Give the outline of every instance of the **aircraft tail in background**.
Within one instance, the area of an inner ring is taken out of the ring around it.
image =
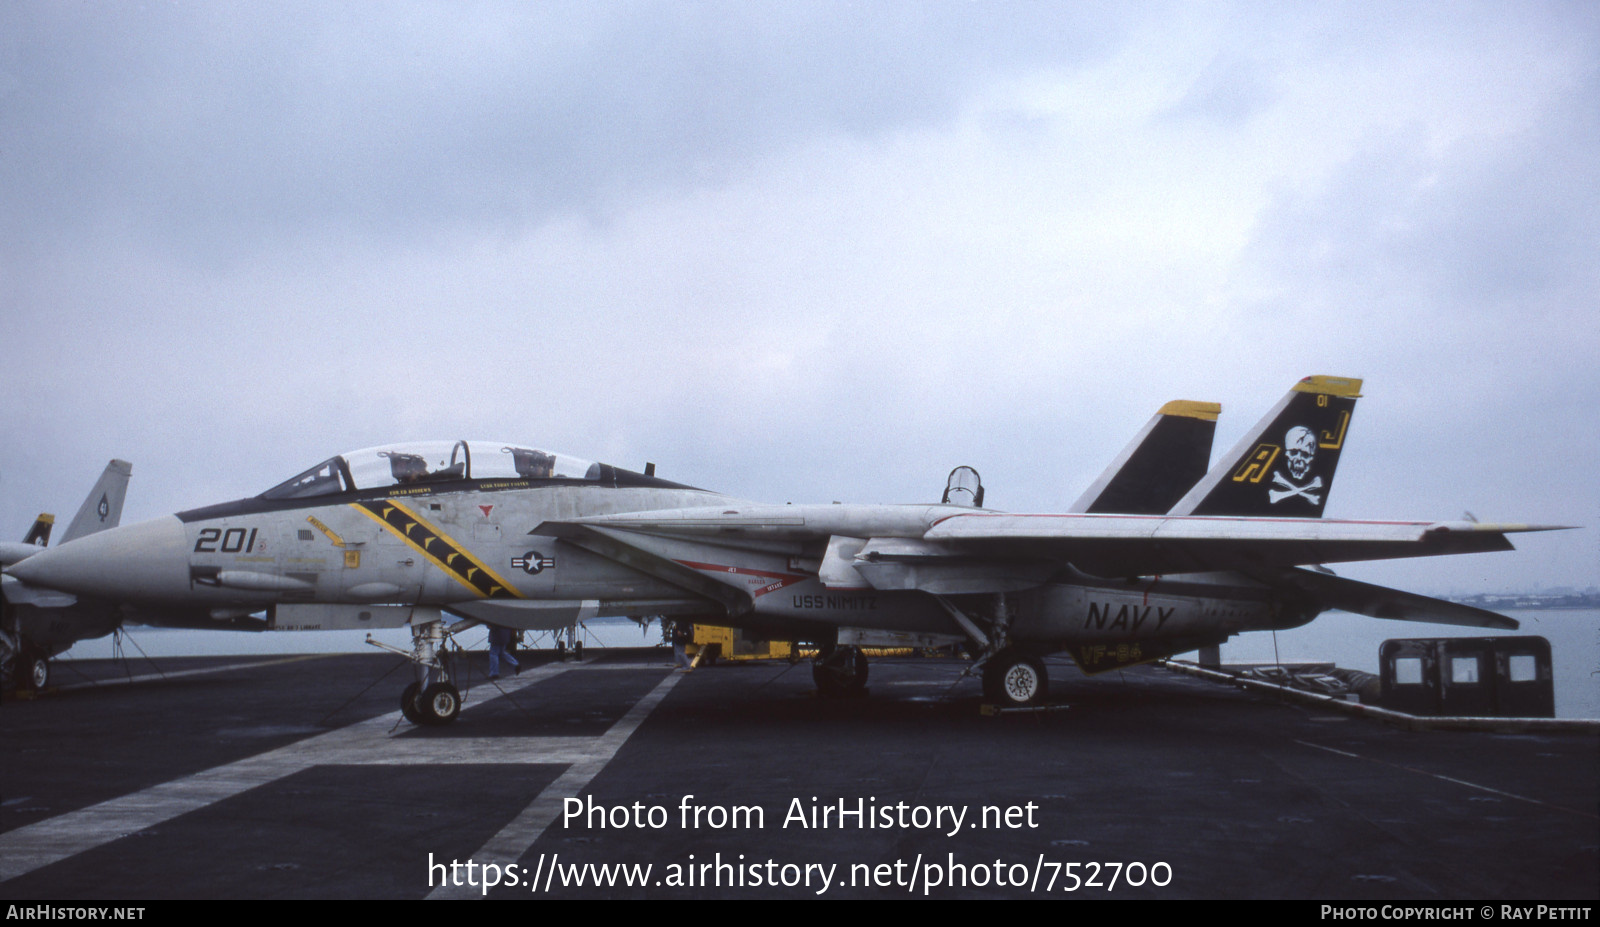
[[[39,547],[44,547],[48,545],[49,538],[53,528],[55,519],[53,514],[41,513],[34,522],[25,536],[22,543]]]
[[[61,538],[60,543],[64,544],[81,537],[118,526],[131,473],[131,463],[113,458],[108,464]]]

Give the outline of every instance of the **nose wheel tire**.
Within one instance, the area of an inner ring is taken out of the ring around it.
[[[436,683],[426,688],[418,702],[418,710],[423,724],[439,726],[450,723],[459,715],[461,708],[461,697],[458,689],[450,683]]]
[[[1047,677],[1042,661],[1036,657],[1024,654],[1000,654],[984,666],[983,680],[985,695],[990,701],[1008,707],[1019,707],[1035,705],[1043,702],[1047,694]]]
[[[404,718],[413,724],[420,724],[424,722],[418,705],[417,697],[421,689],[419,683],[413,682],[406,686],[400,697],[400,709]]]

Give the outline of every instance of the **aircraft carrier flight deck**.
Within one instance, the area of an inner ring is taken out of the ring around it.
[[[487,680],[480,653],[469,657],[464,711],[452,726],[415,726],[401,719],[394,692],[410,670],[390,654],[174,658],[151,662],[74,661],[57,664],[54,689],[1,710],[0,898],[16,901],[202,898],[796,898],[1409,899],[1429,902],[1600,899],[1600,737],[1592,733],[1419,732],[1144,665],[1091,678],[1052,658],[1051,709],[983,715],[980,683],[953,660],[876,660],[865,698],[818,698],[806,662],[718,665],[680,673],[664,649],[591,649],[578,661],[536,654],[519,676]]]

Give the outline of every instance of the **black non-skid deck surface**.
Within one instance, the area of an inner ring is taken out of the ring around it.
[[[675,674],[663,650],[592,651],[581,665],[530,655],[530,673],[495,684],[483,678],[482,654],[469,658],[467,708],[452,726],[413,728],[395,710],[410,670],[390,655],[168,659],[159,666],[84,662],[55,668],[60,689],[0,710],[4,768],[0,824],[0,899],[275,898],[418,898],[487,895],[498,898],[925,897],[1265,898],[1475,900],[1600,898],[1600,738],[1587,734],[1414,733],[1146,667],[1092,678],[1051,660],[1053,710],[981,715],[979,684],[956,663],[933,660],[875,660],[867,698],[818,699],[807,663],[722,665]],[[123,685],[82,686],[131,674],[154,677]]]

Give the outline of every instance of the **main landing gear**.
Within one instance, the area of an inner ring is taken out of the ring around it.
[[[573,660],[581,661],[583,657],[583,641],[578,635],[576,624],[564,629],[557,629],[553,634],[556,656],[558,661],[565,661],[570,655]]]
[[[1030,707],[1042,704],[1048,696],[1048,678],[1044,663],[1037,655],[1008,646],[989,657],[981,666],[984,701],[1003,707]],[[868,675],[868,659],[858,646],[824,645],[813,660],[812,671],[819,695],[832,698],[861,696],[865,694]]]
[[[1009,632],[1013,611],[1005,595],[996,595],[988,610],[987,630],[979,626],[977,620],[952,601],[943,597],[936,597],[979,649],[980,658],[976,668],[981,669],[984,698],[988,703],[1005,707],[1028,707],[1043,703],[1047,696],[1048,680],[1043,661],[1033,653],[1009,643]]]
[[[0,630],[0,688],[7,692],[13,689],[41,691],[49,684],[50,666],[48,658],[11,633]]]
[[[49,662],[45,656],[24,649],[21,659],[21,664],[25,672],[23,678],[26,684],[36,691],[41,691],[48,685],[50,674]]]
[[[868,660],[858,647],[850,646],[824,645],[813,661],[813,679],[821,696],[828,697],[843,697],[858,696],[865,693],[868,674]]]

